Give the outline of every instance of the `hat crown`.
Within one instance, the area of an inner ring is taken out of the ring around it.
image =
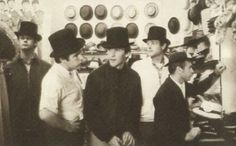
[[[125,44],[129,44],[128,31],[126,28],[120,27],[114,27],[107,30],[107,42],[111,44],[111,45],[115,47],[116,46],[120,46],[120,44],[127,45]]]
[[[31,22],[30,22],[25,21],[21,22],[20,28],[18,32],[20,32],[22,34],[30,34],[28,33],[36,35],[38,31],[38,28],[36,24]]]
[[[151,27],[150,28],[148,34],[148,40],[161,40],[166,39],[166,30],[162,27],[157,26],[153,26]]]

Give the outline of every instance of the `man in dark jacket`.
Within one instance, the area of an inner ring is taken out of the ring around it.
[[[130,48],[130,44],[128,41],[128,34],[127,29],[120,27],[115,27],[107,30],[107,41],[102,44],[104,48],[108,48],[108,63],[102,66],[90,74],[87,80],[84,97],[84,106],[85,118],[87,122],[89,128],[91,132],[89,143],[90,146],[133,146],[138,132],[138,128],[140,115],[141,103],[141,90],[140,79],[137,73],[131,69],[126,65],[126,60],[129,54]]]
[[[43,129],[42,124],[38,116],[39,103],[40,97],[41,83],[42,79],[50,67],[50,65],[44,61],[38,58],[34,51],[37,46],[37,42],[41,40],[41,36],[37,32],[37,25],[31,22],[25,22],[27,21],[21,23],[21,26],[19,30],[16,34],[18,38],[20,46],[20,53],[16,60],[11,63],[6,67],[7,75],[6,74],[9,93],[10,115],[13,132],[13,138],[15,145],[20,146],[41,146],[43,141],[42,131]]]
[[[160,88],[156,95],[154,99],[155,113],[155,131],[156,145],[161,146],[184,146],[195,139],[200,133],[200,129],[197,127],[192,127],[190,123],[190,119],[188,107],[187,97],[193,96],[203,92],[207,90],[216,80],[224,70],[225,66],[221,64],[217,65],[214,73],[210,74],[208,78],[199,83],[194,85],[187,83],[190,79],[193,73],[191,59],[190,61],[185,52],[178,52],[171,55],[169,59],[168,68],[170,75],[163,84]]]

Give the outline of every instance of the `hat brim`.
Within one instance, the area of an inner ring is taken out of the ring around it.
[[[27,35],[32,37],[36,39],[38,41],[40,41],[42,38],[42,36],[38,34],[33,35],[35,34],[23,33],[19,32],[15,32],[15,35],[18,37],[23,35]]]
[[[170,45],[172,43],[167,39],[157,39],[155,40],[160,40],[165,42],[166,43],[168,44],[166,45]],[[147,43],[148,40],[152,40],[150,39],[143,39],[143,42]]]
[[[210,119],[222,119],[222,116],[218,114],[214,113],[209,113],[202,110],[198,107],[197,108],[193,108],[192,112],[193,110],[193,114],[194,113],[202,117],[204,117]]]
[[[113,45],[108,42],[104,42],[100,45],[106,49],[117,48],[129,48],[131,47],[129,46],[134,44],[134,42],[129,43],[124,45],[118,45],[120,46],[116,45],[118,46]]]
[[[71,49],[65,48],[63,49],[66,50],[62,53],[57,53],[54,51],[53,50],[50,54],[50,57],[56,58],[54,57],[60,57],[61,55],[72,54],[81,50],[81,47],[82,49],[85,44],[85,41],[83,39],[79,38],[77,38],[77,43],[72,49],[70,48]]]

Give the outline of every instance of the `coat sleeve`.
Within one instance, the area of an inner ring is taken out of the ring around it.
[[[179,143],[183,142],[186,134],[187,133],[185,129],[184,131],[182,120],[178,120],[178,114],[176,114],[178,108],[174,108],[176,103],[175,102],[171,96],[176,96],[169,93],[167,92],[170,92],[166,90],[165,92],[158,92],[153,101],[154,102],[155,112],[155,127],[156,135],[159,135],[157,141],[165,141],[163,142],[168,143],[171,145],[175,145],[176,142],[180,142]]]
[[[208,90],[215,82],[220,76],[215,74],[214,72],[212,73],[205,79],[199,82],[195,82],[194,84],[187,83],[186,92],[187,90],[187,96],[196,96],[197,94],[201,94]]]
[[[99,86],[99,81],[92,75],[94,74],[90,74],[88,77],[85,89],[84,96],[84,113],[85,119],[87,123],[89,128],[100,140],[108,142],[112,137],[112,134],[108,129],[104,123],[103,120],[100,115],[102,113],[99,113],[99,97],[100,93]]]
[[[128,131],[130,131],[135,138],[137,138],[139,131],[138,132],[139,127],[140,115],[141,113],[142,99],[141,87],[140,78],[138,77],[137,83],[133,91],[134,93],[134,95],[130,111],[130,114],[129,119],[127,123],[127,127]]]

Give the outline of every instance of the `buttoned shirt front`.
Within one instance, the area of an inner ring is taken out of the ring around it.
[[[70,72],[63,67],[62,65],[58,64],[55,63],[45,76],[42,83],[42,88],[40,106],[40,110],[44,109],[45,108],[55,113],[64,119],[73,122],[75,122],[83,119],[83,99],[81,83],[79,79],[77,71],[72,71]]]
[[[153,122],[154,120],[154,110],[153,99],[161,85],[166,79],[168,77],[169,73],[168,68],[164,66],[167,62],[168,64],[168,58],[166,57],[165,56],[163,62],[157,65],[153,64],[152,59],[149,57],[142,60],[140,60],[136,62],[132,65],[132,69],[136,71],[139,75],[141,79],[142,94],[143,100],[143,105],[142,105],[140,121],[145,122]]]

